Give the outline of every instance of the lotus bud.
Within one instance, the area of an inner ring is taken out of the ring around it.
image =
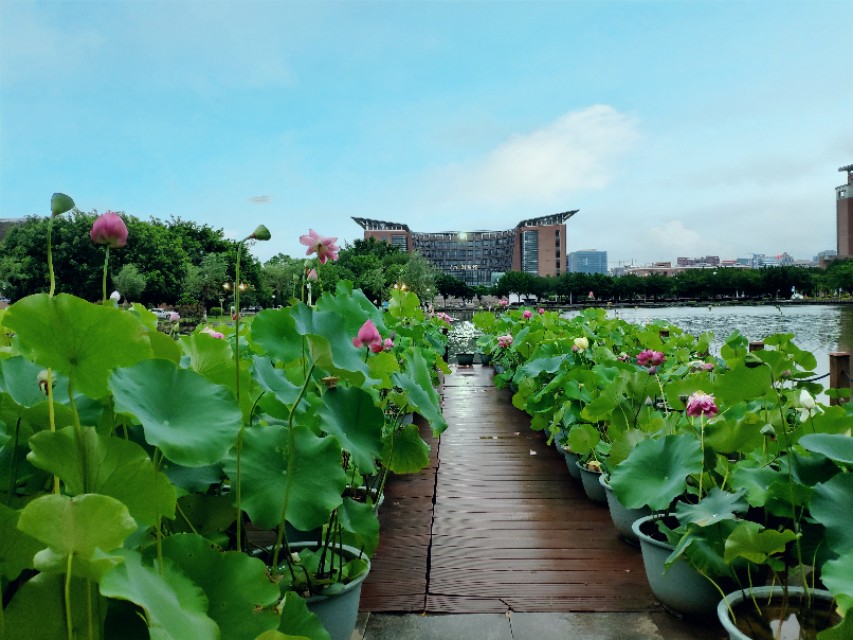
[[[90,231],[90,238],[97,244],[106,245],[112,248],[120,248],[125,246],[127,242],[128,232],[126,225],[120,216],[116,212],[108,211],[97,218],[94,223]]]
[[[267,241],[271,239],[271,234],[269,230],[263,225],[259,225],[255,230],[248,238],[260,241]]]
[[[51,212],[53,217],[60,215],[72,209],[75,205],[73,199],[62,193],[54,193],[51,199]]]

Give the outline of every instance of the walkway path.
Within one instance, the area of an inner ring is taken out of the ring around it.
[[[546,445],[544,435],[530,430],[528,417],[511,406],[511,393],[493,388],[489,367],[459,368],[446,379],[443,391],[445,416],[450,426],[438,443],[432,442],[431,467],[414,476],[395,477],[389,483],[381,516],[381,543],[362,593],[361,604],[363,611],[451,613],[560,612],[641,612],[659,609],[647,585],[640,553],[616,537],[607,508],[588,501],[579,483],[569,477],[562,456]]]

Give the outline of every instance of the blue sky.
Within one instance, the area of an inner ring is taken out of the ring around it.
[[[0,218],[47,213],[52,192],[65,191],[85,210],[119,210],[144,218],[178,216],[222,228],[233,237],[245,237],[259,222],[268,225],[274,238],[252,249],[263,260],[279,252],[303,255],[297,238],[310,227],[345,242],[362,236],[352,216],[404,222],[417,231],[504,229],[525,218],[579,208],[568,224],[568,250],[607,249],[611,266],[710,254],[726,258],[786,251],[802,259],[836,246],[834,188],[843,181],[837,167],[853,163],[853,86],[848,65],[853,57],[853,3],[849,0],[558,2],[381,2],[45,1],[4,0],[0,5]]]

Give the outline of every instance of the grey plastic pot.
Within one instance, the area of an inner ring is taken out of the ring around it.
[[[308,609],[317,616],[322,624],[329,634],[331,640],[350,640],[356,625],[362,585],[370,571],[371,565],[368,556],[362,556],[367,563],[367,570],[360,576],[343,587],[341,591],[331,595],[319,595],[309,597],[306,601]],[[359,556],[359,550],[349,546],[343,545],[334,548],[348,560],[354,559]],[[309,542],[297,542],[290,544],[291,551],[296,551],[307,548],[316,548],[317,544]]]
[[[581,480],[581,473],[578,464],[580,459],[579,455],[564,447],[563,448],[563,453],[570,476],[577,480]]]
[[[603,487],[599,482],[600,473],[593,472],[587,469],[584,464],[579,461],[575,464],[580,471],[580,475],[584,490],[588,498],[594,502],[600,504],[607,504],[607,497]]]
[[[668,569],[665,568],[665,562],[674,549],[672,545],[655,539],[643,531],[644,525],[654,527],[654,521],[664,516],[652,515],[638,519],[633,523],[632,528],[639,541],[646,573],[652,592],[665,608],[679,615],[709,617],[714,615],[720,595],[712,583],[690,565],[681,557]]]
[[[740,630],[731,616],[731,609],[735,608],[745,600],[755,598],[758,602],[767,601],[776,596],[781,598],[784,588],[778,586],[764,586],[748,588],[727,594],[723,600],[719,601],[717,608],[717,617],[729,636],[730,640],[753,640],[753,637]],[[828,613],[833,611],[834,600],[830,592],[823,590],[811,589],[810,594],[813,599],[811,608],[815,609],[815,602],[819,603]],[[802,587],[788,587],[789,596],[800,597],[806,593]]]
[[[647,507],[636,509],[632,509],[624,506],[617,497],[603,474],[599,478],[600,485],[604,488],[608,505],[613,522],[620,536],[627,542],[635,546],[639,546],[639,540],[633,530],[632,525],[638,519],[648,516],[652,514],[651,510]]]

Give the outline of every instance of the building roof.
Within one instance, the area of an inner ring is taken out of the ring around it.
[[[412,232],[407,224],[356,217],[351,218],[366,231],[399,231]],[[523,220],[518,223],[515,228],[535,226],[550,226],[564,223],[580,210],[571,210],[566,212],[552,214],[545,216]],[[459,233],[456,231],[446,231],[439,233],[450,234]],[[489,231],[479,230],[471,233],[489,233]]]

